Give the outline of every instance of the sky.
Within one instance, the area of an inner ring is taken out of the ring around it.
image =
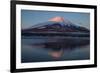
[[[56,11],[46,11],[32,10],[21,10],[21,24],[22,30],[24,28],[28,28],[39,23],[46,22],[50,19],[57,16],[63,17],[65,20],[68,20],[77,25],[85,27],[89,29],[90,29],[90,14],[88,13],[84,13],[80,12],[82,13],[76,12],[62,12],[58,11],[60,12]]]

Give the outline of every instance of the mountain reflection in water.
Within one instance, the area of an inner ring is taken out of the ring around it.
[[[89,37],[81,37],[83,38],[79,37],[48,37],[50,36],[46,37],[38,37],[40,36],[28,37],[28,38],[24,36],[22,39],[22,62],[39,62],[52,61],[56,61],[71,60],[82,60],[89,59],[90,57],[90,49],[89,47],[90,41]]]

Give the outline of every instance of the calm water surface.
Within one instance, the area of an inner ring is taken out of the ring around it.
[[[21,53],[21,61],[22,63],[33,62],[40,62],[55,61],[74,60],[86,60],[90,58],[90,52],[89,37],[72,37],[56,36],[32,36],[28,37],[30,36],[26,37],[28,36],[22,36],[22,41],[21,39],[22,44]]]

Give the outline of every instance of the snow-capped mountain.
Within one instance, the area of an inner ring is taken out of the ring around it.
[[[49,19],[47,22],[40,23],[35,25],[31,27],[26,29],[22,29],[22,32],[30,32],[28,33],[37,32],[89,32],[89,30],[87,28],[76,25],[68,20],[64,20],[64,18],[62,17],[57,17],[59,16]]]

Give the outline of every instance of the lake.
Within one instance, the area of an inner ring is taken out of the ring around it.
[[[90,59],[90,38],[88,37],[78,37],[62,36],[37,36],[33,35],[35,36],[22,36],[21,43],[21,61],[22,63],[35,62],[40,62],[55,61],[63,61],[78,60],[85,60]]]

